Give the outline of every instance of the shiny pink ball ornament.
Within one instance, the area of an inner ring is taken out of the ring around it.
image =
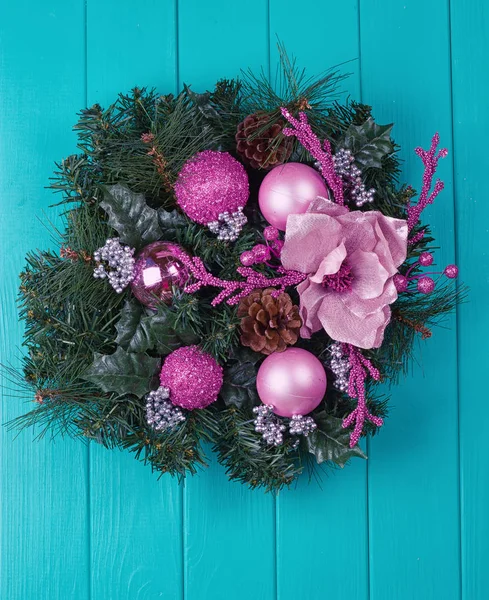
[[[174,287],[183,288],[189,280],[189,272],[182,262],[177,258],[178,252],[182,251],[181,247],[176,244],[162,241],[158,241],[148,245],[137,255],[134,270],[134,276],[131,286],[134,296],[144,305],[153,308],[160,301],[169,304],[172,299]]]
[[[315,409],[320,403],[324,397],[327,385],[326,373],[322,364],[316,356],[310,352],[299,348],[288,348],[283,352],[270,354],[264,361],[258,371],[256,384],[259,397],[264,404],[273,405],[275,414],[286,417],[291,417],[295,415],[306,415]]]
[[[303,164],[291,162],[275,167],[265,177],[259,189],[259,204],[262,214],[269,223],[281,231],[285,231],[287,219],[290,214],[301,214],[306,212],[311,202],[318,196],[328,197],[327,187],[321,175],[313,168]]]

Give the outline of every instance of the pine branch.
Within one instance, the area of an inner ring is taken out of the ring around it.
[[[225,466],[227,475],[230,479],[245,483],[252,489],[263,487],[267,491],[278,491],[284,487],[289,487],[302,472],[304,467],[301,463],[298,453],[292,449],[292,442],[288,441],[277,447],[265,445],[259,435],[254,430],[253,422],[248,413],[232,406],[219,411],[219,435],[214,444],[214,448],[218,455],[219,462]]]

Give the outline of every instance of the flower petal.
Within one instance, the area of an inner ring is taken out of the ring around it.
[[[321,214],[308,214],[290,215],[288,219],[284,245],[281,252],[281,262],[285,269],[298,271],[304,273],[312,273],[316,272],[323,258],[339,245],[342,239],[342,226],[337,219]]]
[[[313,333],[320,330],[322,326],[317,314],[318,309],[323,299],[324,293],[324,289],[317,284],[311,283],[308,279],[298,285],[297,290],[300,297],[300,316],[302,320],[302,326],[300,332],[302,338],[309,339]]]
[[[361,250],[357,250],[348,257],[348,262],[352,269],[353,278],[352,287],[352,292],[362,299],[370,299],[377,298],[383,293],[385,284],[390,274],[382,265],[377,255],[372,252],[365,252]]]
[[[363,318],[356,315],[350,311],[346,305],[342,302],[340,294],[332,293],[327,293],[318,311],[318,317],[327,334],[334,340],[345,343],[349,343],[363,349],[369,349],[380,346],[383,339],[383,333],[390,319],[390,311],[389,307],[383,307],[371,314]]]
[[[341,266],[347,255],[345,244],[343,242],[330,252],[321,262],[315,274],[310,277],[310,281],[314,283],[321,284],[325,275],[329,275],[337,273]]]
[[[397,268],[406,260],[407,250],[407,245],[408,229],[407,222],[404,220],[387,217],[377,211],[365,212],[374,226],[377,237],[382,243],[376,247],[379,253],[380,248],[387,249],[389,253],[395,268]],[[377,213],[374,215],[371,213]]]
[[[329,216],[335,217],[349,212],[349,209],[345,206],[340,205],[328,199],[321,196],[318,196],[309,206],[307,212],[310,213],[325,214]]]
[[[370,299],[362,299],[354,292],[350,294],[342,294],[341,299],[350,312],[363,319],[372,314],[379,311],[384,306],[391,304],[396,301],[398,294],[397,290],[391,278],[386,281],[382,294],[378,297]]]

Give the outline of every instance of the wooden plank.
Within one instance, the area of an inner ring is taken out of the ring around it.
[[[218,79],[236,77],[242,69],[252,68],[257,71],[263,68],[268,69],[269,40],[268,35],[268,12],[267,3],[262,0],[250,0],[246,5],[246,10],[225,0],[215,0],[211,3],[197,0],[179,0],[179,51],[178,58],[180,84],[187,83],[196,91],[203,91],[206,87],[213,86]]]
[[[450,600],[459,599],[459,555],[457,359],[455,317],[445,321],[446,329],[437,328],[429,341],[422,343],[413,375],[392,390],[391,415],[380,435],[370,443],[369,479],[370,575],[372,600],[435,598]],[[453,152],[451,123],[448,2],[443,0],[407,0],[403,2],[385,2],[378,0],[361,0],[360,11],[361,66],[363,101],[374,106],[378,122],[395,122],[394,137],[401,145],[404,162],[402,178],[420,190],[422,170],[420,161],[413,153],[414,146],[428,147],[433,133],[439,131],[443,145]],[[439,175],[446,183],[445,191],[424,214],[424,220],[430,224],[440,250],[436,252],[435,262],[442,268],[454,260],[454,220],[451,158],[440,163]]]
[[[454,162],[455,170],[457,261],[461,271],[461,278],[470,288],[469,302],[459,307],[459,327],[458,332],[459,364],[461,506],[462,599],[467,600],[484,600],[489,588],[489,573],[487,567],[489,552],[489,476],[488,471],[489,453],[485,439],[489,426],[486,385],[487,359],[487,340],[489,336],[489,322],[487,318],[487,308],[489,257],[487,250],[488,237],[486,190],[484,175],[487,169],[486,142],[489,120],[486,108],[489,104],[489,88],[487,76],[487,57],[489,50],[489,11],[485,2],[452,0],[451,13],[453,125],[455,147]]]
[[[277,547],[278,599],[285,600],[304,597],[309,599],[340,598],[363,599],[367,597],[368,583],[367,539],[367,506],[366,463],[356,458],[345,470],[325,472],[320,482],[309,482],[306,473],[296,489],[281,493],[277,501]],[[288,52],[296,57],[300,68],[306,66],[308,75],[319,75],[329,68],[348,61],[354,61],[340,67],[342,72],[352,73],[351,77],[341,84],[341,89],[360,100],[359,54],[358,39],[358,7],[356,1],[350,0],[334,5],[318,4],[314,11],[314,18],[307,22],[307,27],[290,30],[289,23],[296,17],[297,5],[293,2],[272,0],[270,14],[272,50],[272,73],[275,72],[278,56],[273,44],[276,34],[284,42]],[[331,27],[332,20],[342,26]],[[349,573],[345,575],[345,565],[349,565]],[[327,35],[323,35],[326,23]]]
[[[259,598],[263,600],[275,600],[274,498],[258,491],[251,492],[239,484],[228,482],[223,470],[212,457],[211,468],[186,482],[184,504],[185,566],[185,599],[190,600],[206,599],[219,600]],[[214,1],[212,5],[194,0],[181,0],[179,7],[179,82],[190,83],[196,92],[212,87],[218,78],[236,76],[241,68],[268,68],[268,35],[266,3],[259,0],[247,2],[245,14],[240,6],[222,0]]]
[[[181,531],[182,517],[181,490],[176,480],[166,477],[160,479],[128,453],[109,452],[92,444],[90,465],[92,536],[92,600],[151,598],[180,599],[182,595],[182,542]],[[115,100],[117,94],[137,86],[157,87],[163,93],[176,92],[176,2],[151,0],[140,3],[122,0],[115,6],[112,0],[89,0],[87,7],[87,74],[88,104],[98,102],[105,106]]]
[[[66,2],[55,0],[39,3],[21,0],[14,3],[5,2],[0,4],[0,157],[0,307],[0,361],[18,367],[23,326],[18,320],[15,302],[18,284],[18,274],[24,266],[24,255],[30,249],[52,247],[49,233],[39,221],[43,211],[57,223],[58,210],[46,208],[56,200],[50,191],[44,189],[53,171],[54,161],[67,155],[74,146],[74,137],[71,132],[76,110],[84,98],[84,14],[82,1]],[[10,600],[38,599],[42,600],[89,599],[89,536],[87,504],[87,447],[77,442],[58,440],[56,444],[47,439],[34,442],[33,430],[22,432],[18,438],[0,426],[1,482],[1,523],[0,597]],[[11,385],[2,376],[2,424],[33,408],[6,389]]]

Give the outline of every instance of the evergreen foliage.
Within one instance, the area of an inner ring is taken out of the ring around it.
[[[365,173],[366,185],[377,190],[376,203],[360,210],[377,209],[390,216],[405,218],[406,205],[415,192],[398,184],[399,162],[389,126],[375,124],[370,107],[348,100],[341,105],[336,99],[343,76],[334,70],[312,80],[283,51],[276,81],[270,81],[265,74],[244,73],[240,80],[220,80],[213,91],[197,94],[187,85],[177,97],[138,87],[121,96],[105,110],[97,104],[81,111],[76,128],[79,152],[58,164],[50,187],[60,194],[65,213],[65,231],[53,233],[60,252],[42,251],[29,254],[21,277],[20,314],[26,325],[23,375],[15,380],[37,405],[11,424],[16,427],[37,426],[39,435],[67,434],[97,441],[109,448],[126,448],[157,471],[183,477],[206,463],[202,442],[212,442],[230,478],[271,491],[291,484],[303,470],[310,471],[313,462],[344,466],[352,456],[365,457],[359,446],[350,449],[341,421],[355,405],[347,395],[332,390],[314,414],[318,429],[297,446],[290,437],[279,447],[267,447],[254,429],[252,408],[259,403],[255,378],[262,356],[240,346],[237,310],[224,303],[212,308],[213,290],[204,288],[194,296],[175,289],[171,305],[159,304],[154,312],[141,306],[128,292],[118,296],[104,280],[93,279],[93,253],[114,235],[137,250],[158,239],[177,242],[193,255],[201,257],[209,270],[222,279],[235,278],[241,252],[259,243],[263,220],[255,204],[247,207],[248,224],[234,245],[219,241],[206,228],[192,222],[177,210],[172,186],[184,162],[202,149],[219,149],[234,153],[236,125],[247,115],[259,110],[269,112],[271,122],[282,119],[279,108],[284,105],[294,114],[304,109],[315,132],[335,147],[350,149]],[[218,401],[209,408],[189,413],[185,422],[167,432],[155,432],[145,423],[144,396],[157,387],[162,358],[179,346],[198,343],[224,366],[224,384]],[[447,284],[430,295],[403,294],[396,304],[383,348],[366,354],[380,370],[384,379],[394,379],[406,368],[419,333],[452,310],[464,294]],[[324,332],[298,343],[324,360],[329,340]],[[368,409],[376,416],[386,415],[386,400],[372,384],[368,390]],[[412,246],[405,269],[433,242],[427,233],[421,242]],[[291,160],[312,161],[310,156],[296,143]],[[249,172],[253,196],[265,172]],[[375,433],[375,426],[368,424],[367,433]],[[297,302],[295,289],[289,291]]]

